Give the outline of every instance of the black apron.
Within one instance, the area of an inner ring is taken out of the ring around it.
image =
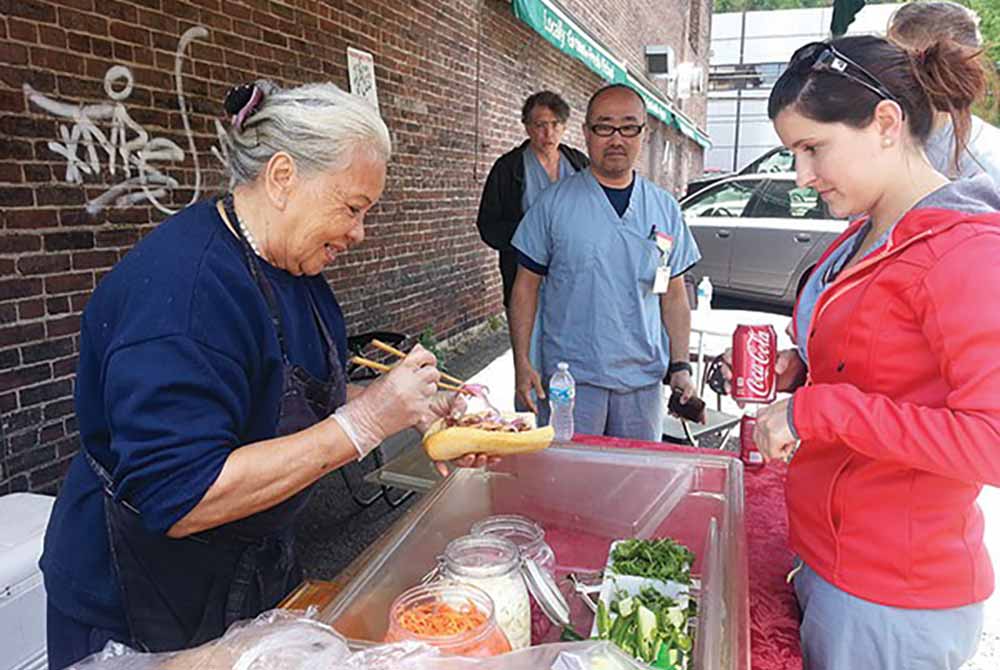
[[[106,521],[114,564],[133,647],[147,651],[169,651],[195,646],[221,636],[232,623],[275,607],[304,577],[293,551],[294,522],[309,500],[311,486],[272,508],[222,526],[176,540],[144,529],[138,510],[125,500],[114,500],[115,485],[107,470],[84,449],[84,456],[104,485]],[[284,436],[304,429],[325,418],[346,401],[346,378],[335,343],[310,293],[312,312],[327,348],[330,379],[322,382],[288,359],[281,321],[272,286],[261,271],[256,256],[240,230],[230,194],[224,200],[225,211],[237,233],[252,276],[265,297],[283,356],[283,387],[275,436]]]

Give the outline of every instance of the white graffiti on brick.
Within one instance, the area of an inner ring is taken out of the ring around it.
[[[177,212],[161,202],[171,190],[180,187],[178,180],[166,173],[164,163],[181,163],[186,159],[185,151],[172,140],[162,137],[151,137],[148,131],[132,118],[125,104],[133,89],[134,77],[131,71],[123,65],[114,65],[107,70],[104,77],[104,89],[111,102],[98,104],[66,103],[49,98],[25,83],[23,89],[29,101],[40,108],[72,123],[59,125],[59,140],[49,142],[47,146],[66,161],[65,181],[74,184],[83,184],[85,177],[100,178],[104,159],[110,175],[125,177],[85,204],[88,213],[95,214],[110,205],[122,207],[146,201],[168,215]],[[175,54],[174,78],[179,108],[194,167],[193,195],[189,204],[197,202],[201,191],[201,168],[190,124],[187,103],[183,90],[182,72],[185,53],[190,43],[209,34],[206,28],[198,26],[189,29],[180,37]],[[213,146],[210,152],[223,163],[227,156],[224,127],[215,119],[215,129],[219,147]],[[111,126],[107,133],[101,125]]]

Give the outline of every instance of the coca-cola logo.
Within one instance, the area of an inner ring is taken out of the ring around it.
[[[750,363],[746,383],[751,392],[762,399],[771,396],[775,376],[770,373],[770,365],[775,344],[769,330],[765,329],[749,331],[746,343],[746,352]]]

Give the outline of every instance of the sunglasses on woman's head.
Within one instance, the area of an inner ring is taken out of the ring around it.
[[[799,48],[793,55],[788,69],[799,73],[814,72],[828,73],[845,78],[868,89],[883,99],[893,101],[903,107],[898,98],[888,90],[882,82],[869,71],[840,52],[830,44],[823,42],[813,42]],[[859,74],[853,74],[849,69],[853,69]]]

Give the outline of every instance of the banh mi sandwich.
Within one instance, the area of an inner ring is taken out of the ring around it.
[[[439,461],[452,460],[471,453],[499,456],[528,453],[545,449],[553,441],[554,433],[553,427],[536,428],[535,414],[529,412],[519,413],[500,413],[489,410],[455,417],[440,418],[433,423],[423,437],[423,446],[430,459]]]

